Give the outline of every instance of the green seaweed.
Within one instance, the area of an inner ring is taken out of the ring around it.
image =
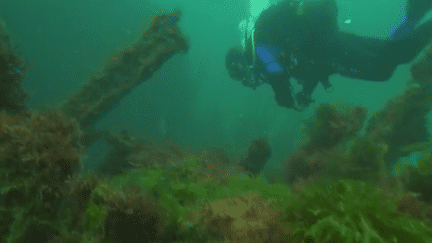
[[[301,238],[307,239],[311,242],[424,242],[430,242],[432,239],[432,229],[427,226],[422,222],[411,219],[397,211],[395,203],[386,199],[381,191],[365,182],[345,180],[341,180],[336,182],[330,182],[314,187],[307,189],[303,194],[299,207],[296,211],[304,219],[295,232]]]
[[[419,157],[417,162],[417,166],[416,166],[420,174],[424,176],[431,176],[432,174],[432,155],[429,153],[421,153]]]
[[[132,169],[125,173],[111,179],[108,185],[102,185],[97,188],[95,197],[110,193],[111,190],[127,188],[127,187],[136,186],[157,198],[167,214],[168,218],[165,228],[165,232],[164,236],[168,242],[178,241],[180,239],[186,238],[192,235],[195,237],[188,242],[199,242],[207,237],[198,230],[199,226],[196,221],[196,213],[199,208],[199,203],[205,198],[217,192],[217,184],[213,183],[202,183],[197,180],[200,173],[202,161],[199,157],[191,156],[178,163],[179,164],[145,168]]]
[[[430,151],[428,152],[420,152],[417,158],[412,160],[412,163],[405,167],[404,177],[407,188],[412,192],[419,193],[423,201],[430,202],[432,199],[431,187],[432,185],[432,155]]]
[[[155,197],[167,216],[164,226],[163,242],[214,242],[223,240],[225,236],[213,230],[211,221],[216,218],[207,216],[203,210],[207,206],[220,200],[250,200],[243,195],[255,195],[254,198],[262,198],[262,202],[277,212],[280,231],[281,237],[288,235],[293,239],[300,239],[305,242],[402,242],[406,241],[421,242],[432,241],[432,229],[428,227],[421,221],[414,220],[398,212],[396,206],[395,200],[386,198],[381,190],[370,184],[361,181],[345,180],[330,180],[307,186],[299,195],[293,193],[289,185],[277,183],[270,183],[261,175],[251,177],[247,176],[234,176],[229,179],[227,184],[199,181],[200,169],[203,162],[199,157],[189,157],[177,165],[135,169],[113,178],[107,185],[100,185],[96,190],[91,201],[87,207],[85,222],[95,221],[99,225],[103,225],[103,209],[98,199],[98,195],[102,195],[116,189],[126,188],[132,186],[137,186]],[[97,228],[92,228],[87,224],[86,228],[97,233]],[[254,210],[258,210],[259,205],[253,205]]]
[[[103,226],[104,221],[106,216],[106,208],[104,205],[100,205],[96,204],[93,200],[90,200],[86,209],[85,215],[85,219],[83,222],[83,226],[85,231],[88,232],[95,232],[101,229]]]
[[[293,196],[290,186],[285,184],[277,183],[269,183],[262,174],[253,177],[245,176],[246,175],[233,176],[230,180],[227,188],[223,192],[218,195],[220,199],[221,198],[240,195],[247,192],[252,191],[257,193],[266,200],[268,200],[277,205],[277,208],[283,208],[290,204]]]
[[[416,143],[408,145],[405,146],[400,149],[403,152],[407,152],[409,153],[419,151],[430,151],[432,148],[432,143],[430,142],[419,142],[417,143]]]

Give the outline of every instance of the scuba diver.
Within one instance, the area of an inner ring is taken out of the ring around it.
[[[294,0],[286,0],[272,6],[262,12],[255,23],[253,32],[249,35],[246,30],[245,47],[233,47],[229,49],[226,58],[225,64],[231,78],[242,82],[243,85],[254,89],[265,82],[272,86],[278,105],[300,111],[304,110],[313,100],[311,95],[320,82],[326,91],[330,92],[333,88],[329,81],[329,76],[333,74],[339,74],[346,77],[372,81],[387,81],[392,75],[398,65],[411,62],[430,42],[432,35],[432,19],[420,24],[419,23],[432,6],[432,0],[407,0],[406,17],[394,32],[386,39],[361,36],[339,30],[337,19],[338,12],[335,0],[327,0],[316,2],[305,2]],[[295,94],[289,78],[295,78],[302,86],[302,90]]]

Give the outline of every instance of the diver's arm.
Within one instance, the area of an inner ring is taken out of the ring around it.
[[[288,108],[294,108],[295,102],[293,95],[293,90],[291,85],[289,81],[290,77],[287,73],[279,73],[281,74],[274,75],[270,77],[265,81],[270,84],[275,94],[275,99],[279,106],[282,106]]]
[[[310,80],[306,82],[305,82],[301,91],[300,92],[304,94],[307,97],[311,97],[313,93],[319,82],[319,80]]]
[[[302,90],[298,92],[295,96],[296,102],[300,108],[296,110],[298,110],[300,111],[308,107],[310,103],[314,102],[313,98],[312,100],[312,95],[316,87],[319,82],[320,81],[316,79],[314,80],[310,80],[306,82],[304,82]]]

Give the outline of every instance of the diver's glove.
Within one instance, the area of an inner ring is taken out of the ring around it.
[[[293,108],[297,111],[302,111],[310,105],[310,103],[316,101],[311,98],[311,95],[306,95],[304,92],[300,91],[295,96],[295,104]]]
[[[254,90],[259,86],[264,83],[262,81],[262,80],[255,78],[253,72],[253,67],[251,66],[247,68],[246,76],[243,78],[242,82],[243,86],[247,87],[251,87]]]

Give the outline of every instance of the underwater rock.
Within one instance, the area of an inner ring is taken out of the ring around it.
[[[23,74],[26,68],[26,63],[22,60],[10,41],[10,39],[5,22],[0,18],[0,92],[0,110],[4,109],[9,112],[14,112],[25,111],[26,109],[24,105],[24,102],[28,94],[22,89],[21,84]]]
[[[398,211],[408,215],[415,219],[420,220],[425,222],[430,226],[432,226],[432,205],[425,202],[420,199],[418,195],[411,193],[401,197],[397,202],[397,207]]]
[[[164,213],[155,199],[145,193],[140,191],[137,187],[131,187],[120,190],[122,191],[114,191],[104,196],[104,203],[108,209],[105,222],[105,242],[112,242],[119,243],[123,242],[127,243],[150,242],[160,242],[164,225]]]
[[[409,190],[412,192],[419,193],[419,198],[427,202],[431,202],[432,200],[432,174],[428,173],[421,173],[421,170],[412,166],[408,166],[405,170],[404,176],[404,181],[407,188]]]
[[[66,241],[60,237],[60,233],[53,223],[46,221],[39,220],[33,217],[29,217],[22,226],[22,228],[18,229],[14,232],[13,236],[8,237],[7,242],[11,242],[15,243],[22,242],[37,242],[58,243],[62,243]]]
[[[91,195],[93,191],[97,186],[103,182],[103,178],[101,176],[100,178],[92,175],[88,175],[84,176],[80,175],[82,176],[75,177],[71,180],[70,185],[70,197],[72,202],[71,215],[71,223],[73,226],[77,225],[82,218],[83,214],[85,211],[89,201],[91,199]]]
[[[93,140],[97,138],[103,138],[111,146],[110,150],[99,167],[99,171],[107,175],[115,175],[119,174],[124,170],[132,166],[128,161],[129,156],[138,152],[143,143],[146,143],[142,139],[138,139],[130,136],[127,130],[122,130],[120,136],[116,136],[107,131],[101,131],[91,130],[91,135],[85,137],[90,140]]]
[[[427,117],[432,107],[432,71],[432,50],[429,48],[425,53],[425,55],[411,66],[412,81],[405,90],[404,93],[390,100],[382,110],[375,114],[369,121],[366,130],[366,134],[376,141],[383,142],[389,146],[389,149],[385,156],[386,165],[391,166],[395,164],[399,158],[407,156],[412,152],[404,149],[408,145],[431,141],[430,140],[429,132],[427,126]]]
[[[432,68],[431,70],[432,62],[432,50],[430,45],[429,47],[426,51],[425,49],[424,55],[411,66],[410,71],[415,83],[416,83],[423,87],[432,85]]]
[[[211,202],[203,214],[203,222],[210,230],[222,235],[232,243],[251,242],[251,243],[268,242],[290,242],[280,227],[280,218],[275,209],[264,199],[257,193],[251,191],[237,197],[229,198]]]
[[[202,181],[215,181],[226,184],[232,176],[239,175],[246,175],[248,174],[243,167],[233,164],[222,149],[210,148],[202,151],[200,156],[203,161],[201,170],[199,178]]]
[[[66,181],[76,172],[80,169],[81,148],[80,144],[81,132],[79,125],[76,121],[67,119],[55,109],[37,114],[28,115],[16,114],[9,114],[5,112],[0,112],[0,169],[1,173],[0,182],[2,186],[0,193],[1,210],[6,209],[13,213],[13,220],[5,221],[0,222],[10,229],[9,236],[1,226],[2,232],[0,242],[8,236],[7,242],[63,242],[59,236],[59,232],[52,222],[56,220],[62,212],[62,205],[63,197],[68,188]]]
[[[170,160],[183,160],[187,155],[187,151],[179,146],[173,143],[167,141],[162,143],[158,143],[152,142],[131,136],[127,130],[122,130],[119,136],[117,136],[107,131],[103,131],[92,129],[88,129],[83,139],[83,145],[88,146],[98,139],[103,139],[112,147],[98,169],[101,172],[106,175],[116,175],[129,168],[134,167],[144,167],[164,165]]]
[[[203,154],[205,154],[205,158],[210,162],[228,164],[232,164],[231,160],[228,157],[225,151],[225,150],[219,148],[213,147],[209,147],[211,148],[207,148],[204,152],[203,150]]]
[[[335,104],[323,104],[318,107],[315,112],[315,116],[308,121],[307,122],[307,134],[309,139],[308,146],[305,146],[313,150],[321,149],[328,150],[353,137],[358,133],[363,126],[366,116],[367,110],[363,107],[359,106],[352,108],[339,103]]]
[[[129,164],[133,166],[144,167],[166,165],[170,161],[177,161],[182,160],[188,156],[188,151],[185,149],[175,144],[168,142],[160,143],[156,143],[148,141],[141,141],[134,152],[130,154],[127,160]]]
[[[338,147],[355,137],[362,127],[366,117],[366,109],[362,107],[349,108],[340,104],[334,105],[324,104],[317,108],[315,116],[306,122],[307,141],[289,156],[286,161],[286,179],[290,184],[299,179],[319,178],[325,174],[328,175],[334,174],[340,177],[352,176],[356,172],[348,162],[348,158]]]
[[[15,177],[19,178],[22,176],[29,177],[28,171],[32,171],[31,176],[36,176],[45,184],[52,188],[60,188],[68,178],[80,168],[81,164],[81,143],[82,132],[78,123],[65,117],[62,113],[57,110],[51,110],[35,114],[28,118],[16,115],[0,114],[0,151],[4,152],[0,158],[7,163],[2,164],[4,168],[8,167],[8,169],[14,168]]]

